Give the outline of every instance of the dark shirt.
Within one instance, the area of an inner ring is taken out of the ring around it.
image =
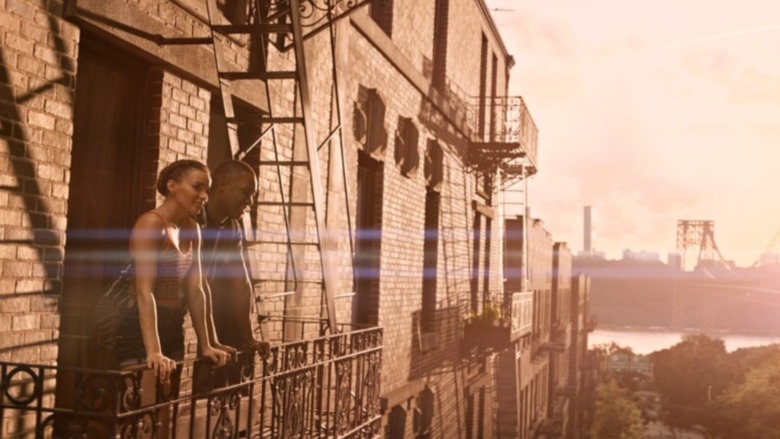
[[[228,219],[221,223],[217,223],[208,216],[207,208],[204,208],[201,214],[196,218],[202,227],[202,236],[201,259],[204,280],[211,292],[214,323],[215,329],[220,342],[235,347],[240,347],[244,341],[235,324],[236,319],[248,317],[234,315],[227,305],[226,296],[232,294],[246,294],[245,291],[235,291],[237,284],[249,289],[248,276],[248,271],[243,258],[243,243],[244,239],[241,225],[238,220]]]

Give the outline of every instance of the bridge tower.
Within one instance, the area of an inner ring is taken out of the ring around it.
[[[672,293],[672,326],[676,328],[684,328],[690,323],[686,317],[686,310],[696,310],[700,315],[699,324],[702,329],[712,329],[714,322],[712,304],[708,298],[700,295],[691,296],[693,289],[687,288],[684,280],[688,266],[688,261],[692,260],[694,252],[698,249],[698,254],[695,261],[690,269],[712,267],[718,265],[724,268],[729,269],[716,244],[714,234],[714,220],[678,220],[677,233],[677,251],[680,256],[681,272],[679,278],[675,280]]]
[[[677,251],[680,256],[682,272],[688,270],[688,252],[690,248],[692,254],[698,247],[698,254],[696,257],[696,262],[692,268],[703,262],[724,262],[721,254],[715,242],[714,233],[714,221],[710,220],[678,220],[677,233]]]

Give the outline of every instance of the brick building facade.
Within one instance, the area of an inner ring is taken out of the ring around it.
[[[564,359],[551,371],[547,355],[556,326],[564,326],[565,311],[550,311],[566,301],[568,253],[553,252],[552,238],[536,220],[530,238],[532,329],[517,340],[511,352],[464,350],[465,325],[507,305],[516,289],[506,289],[504,245],[497,199],[502,177],[498,167],[475,169],[475,145],[499,145],[509,117],[505,100],[512,61],[482,0],[384,0],[365,6],[335,24],[335,41],[331,47],[326,30],[307,39],[305,48],[312,118],[310,128],[317,139],[332,139],[333,129],[341,128],[344,154],[335,141],[325,141],[319,151],[330,236],[323,237],[337,270],[336,318],[340,323],[384,327],[381,368],[382,434],[388,437],[528,437],[555,409],[551,375],[563,378]],[[89,340],[93,305],[127,258],[127,234],[137,215],[160,201],[154,190],[155,175],[167,164],[182,157],[206,161],[212,167],[231,156],[212,51],[208,45],[176,45],[173,40],[208,35],[205,0],[0,0],[0,265],[0,361],[85,367],[95,362]],[[310,198],[308,176],[290,168],[281,170],[263,163],[307,158],[299,129],[279,127],[246,157],[261,177],[258,204],[251,214],[254,244],[249,252],[263,324],[256,329],[275,344],[318,336],[317,322],[326,312],[318,282],[323,277],[316,250],[301,245],[291,252],[279,239],[287,234],[286,222],[304,240],[317,226],[305,207],[291,207],[287,218],[272,204],[283,199],[304,204]],[[234,86],[236,115],[295,114],[299,105],[292,85],[281,81],[246,81]],[[262,44],[252,37],[220,37],[229,65],[236,69],[285,70],[296,66],[293,53],[274,51],[262,58]],[[252,2],[227,0],[216,3],[224,20],[240,23]],[[45,403],[72,398],[53,377],[44,381]],[[3,432],[28,431],[34,418],[3,420]],[[261,127],[246,127],[237,132],[244,145],[264,132]],[[502,429],[505,409],[515,413],[513,436]],[[194,333],[188,328],[187,359],[195,357]],[[181,387],[191,386],[191,372],[185,372]],[[332,66],[329,50],[335,50],[336,66]],[[290,282],[291,275],[307,282]]]
[[[492,364],[489,358],[465,359],[461,352],[464,319],[470,314],[480,314],[486,303],[495,302],[502,294],[495,196],[498,190],[489,183],[496,175],[481,178],[469,168],[467,153],[469,144],[480,134],[487,136],[499,113],[486,110],[485,99],[506,94],[511,57],[507,54],[482,1],[467,0],[420,2],[408,0],[394,0],[372,5],[367,14],[357,13],[351,18],[348,69],[345,78],[348,102],[359,102],[362,89],[372,90],[382,101],[388,141],[385,148],[357,145],[361,155],[358,161],[368,179],[381,177],[382,198],[367,199],[381,215],[371,218],[381,230],[378,284],[357,286],[356,293],[376,295],[368,311],[385,330],[382,377],[386,437],[492,437]],[[483,100],[481,126],[473,122]],[[408,131],[414,131],[413,142],[408,141]],[[362,202],[360,186],[356,190]]]
[[[513,332],[507,349],[498,354],[505,369],[498,372],[498,377],[511,384],[498,388],[500,400],[508,400],[510,406],[515,407],[515,416],[506,416],[496,437],[542,438],[580,438],[587,429],[587,419],[583,420],[583,413],[592,394],[592,385],[589,381],[586,360],[588,332],[592,330],[589,314],[589,279],[572,273],[572,255],[566,243],[555,242],[540,219],[518,217],[506,219],[505,285],[507,294],[511,294],[515,303],[527,302],[527,316],[521,312],[518,316],[521,322],[514,324],[522,330]]]

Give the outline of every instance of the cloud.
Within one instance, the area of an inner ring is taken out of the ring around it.
[[[513,48],[522,48],[522,53],[515,53],[518,62],[522,62],[527,53],[543,54],[560,62],[567,62],[577,58],[577,43],[570,24],[562,17],[548,18],[541,14],[525,9],[511,13],[497,20],[502,29],[502,38]]]
[[[777,165],[780,161],[780,124],[776,123],[780,102],[780,39],[780,25],[766,23],[766,18],[780,15],[780,2],[744,0],[740,7],[701,0],[680,3],[669,0],[639,4],[622,0],[519,2],[515,0],[488,0],[489,6],[517,9],[498,16],[502,36],[518,62],[512,73],[511,92],[523,95],[539,128],[539,172],[531,183],[531,211],[542,218],[555,239],[568,241],[576,249],[582,234],[582,205],[592,205],[599,214],[595,244],[615,257],[625,248],[664,252],[674,250],[677,219],[713,219],[718,227],[717,240],[726,257],[743,258],[742,263],[752,263],[751,250],[763,247],[780,225],[780,205],[777,201]]]
[[[704,35],[688,39],[660,45],[649,50],[654,51],[659,51],[672,49],[676,48],[704,43],[708,43],[720,40],[728,39],[747,35],[780,31],[780,24],[773,24],[771,25],[757,26],[748,28],[731,30]]]

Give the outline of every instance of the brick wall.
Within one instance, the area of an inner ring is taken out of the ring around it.
[[[434,14],[435,1],[420,2],[413,0],[393,0],[393,30],[392,39],[396,46],[412,63],[416,69],[424,74],[429,80],[432,70]]]
[[[397,390],[416,380],[424,380],[436,397],[435,430],[444,436],[462,431],[466,374],[458,362],[463,301],[468,300],[473,248],[471,231],[475,213],[470,202],[477,184],[464,165],[462,128],[451,125],[418,85],[414,83],[352,27],[343,22],[340,28],[342,115],[349,210],[354,224],[358,145],[354,138],[350,111],[360,85],[379,90],[386,104],[385,125],[389,135],[382,176],[382,244],[378,318],[385,330],[382,375],[382,392]],[[80,29],[61,19],[60,1],[50,0],[48,10],[40,9],[36,1],[0,0],[0,63],[0,183],[8,188],[0,192],[0,247],[0,329],[12,334],[0,341],[0,358],[32,362],[51,362],[57,357],[56,348],[45,343],[57,339],[59,322],[56,309],[62,273],[73,122],[72,107]],[[167,164],[179,158],[208,158],[211,90],[204,79],[188,73],[177,49],[153,47],[133,35],[118,32],[106,40],[131,49],[149,60],[170,55],[177,60],[153,68],[145,91],[149,98],[146,137],[149,153],[144,192],[150,194],[158,171]],[[437,301],[437,338],[432,350],[422,345],[415,316],[421,309],[426,180],[423,171],[403,176],[394,160],[394,133],[399,117],[411,118],[419,130],[418,154],[422,168],[428,139],[438,139],[444,151],[445,182],[442,188]],[[470,0],[451,0],[447,75],[459,87],[475,95],[479,85],[479,54],[483,29],[476,3]],[[433,46],[433,2],[395,0],[393,44],[423,78],[429,77]],[[343,190],[333,184],[339,168],[335,142],[320,150],[323,187],[329,187],[328,222],[336,237],[328,244],[334,251],[343,293],[353,288],[347,229]],[[128,24],[144,29],[160,26],[167,36],[204,35],[207,29],[201,19],[179,5],[193,2],[129,1],[115,5],[127,14]],[[306,56],[310,73],[314,140],[318,145],[334,126],[328,42],[324,33],[307,42]],[[317,319],[322,311],[319,287],[307,285],[293,297],[266,300],[266,312],[277,317],[294,314]],[[258,278],[281,280],[288,267],[285,245],[266,245],[250,249],[253,271]],[[284,217],[278,208],[260,208],[256,219],[260,238],[285,239]],[[300,132],[282,127],[276,132],[281,160],[305,157]],[[296,94],[289,84],[271,83],[271,101],[276,115],[291,115]],[[260,167],[260,200],[281,200],[275,166]],[[308,192],[308,176],[283,169],[281,185],[289,200],[291,192],[303,200]],[[251,64],[248,41],[238,38],[229,41],[228,59],[239,67]],[[319,256],[314,248],[299,253],[299,268],[309,280],[319,279]],[[499,240],[491,242],[490,290],[500,288]],[[316,229],[310,212],[295,211],[292,221],[310,238]],[[292,52],[271,55],[270,70],[292,68]],[[351,321],[350,299],[337,302],[339,321]],[[286,291],[283,282],[265,282],[260,291],[269,294]],[[277,160],[269,139],[263,142],[259,157],[265,160]],[[280,323],[268,325],[274,339],[283,336]],[[194,333],[188,328],[188,355],[194,355]],[[491,222],[495,238],[499,221]],[[483,220],[481,237],[489,235]],[[491,53],[499,52],[491,38]],[[149,206],[162,199],[149,197]]]
[[[0,360],[50,363],[56,359],[59,321],[57,309],[61,287],[64,235],[66,220],[71,142],[70,137],[73,131],[72,111],[75,65],[79,32],[76,28],[60,19],[61,2],[49,2],[48,8],[41,8],[38,1],[4,0],[0,4],[0,157],[0,254],[2,273],[0,280],[0,330],[5,334],[0,341]]]
[[[442,116],[443,107],[432,106],[423,91],[398,68],[399,61],[388,60],[375,45],[388,44],[383,33],[375,40],[369,40],[353,30],[343,92],[348,103],[356,101],[359,86],[377,89],[386,103],[385,126],[391,133],[399,116],[411,118],[420,132],[418,148],[422,167],[428,138],[438,140],[444,152],[444,183],[441,188],[440,227],[435,340],[433,350],[418,332],[417,320],[422,304],[422,278],[426,183],[422,172],[405,177],[394,164],[395,148],[394,136],[390,135],[384,157],[384,181],[379,322],[385,331],[382,373],[382,393],[402,392],[420,379],[434,391],[436,406],[433,423],[436,436],[459,435],[465,427],[466,392],[464,367],[448,366],[460,362],[460,344],[465,306],[471,295],[471,272],[474,254],[473,229],[475,211],[471,202],[476,190],[475,175],[467,171],[461,151],[462,134]],[[448,67],[448,76],[459,88],[472,88],[474,94],[478,93],[481,34],[476,4],[472,1],[450,3],[450,43],[447,59],[454,60]],[[420,75],[429,79],[433,42],[433,2],[412,2],[395,0],[392,45]],[[484,277],[486,262],[485,241],[491,235],[489,285],[490,292],[501,292],[498,231],[499,220],[494,218],[489,232],[484,218],[480,225],[479,270]],[[348,136],[348,146],[358,150],[361,146]],[[407,436],[412,434],[411,417],[407,416]],[[491,388],[486,395],[486,410],[490,410]],[[484,286],[481,277],[478,283],[480,301]],[[352,133],[351,120],[347,119],[347,133]]]
[[[72,111],[76,52],[79,36],[78,29],[58,18],[62,2],[53,1],[42,7],[39,2],[19,0],[1,0],[0,5],[0,187],[0,330],[0,361],[51,363],[56,360],[60,320],[57,312],[62,279],[64,234],[66,222],[71,143],[70,136],[73,131]],[[33,423],[31,417],[15,420],[4,420],[0,433],[4,437]],[[46,379],[44,383],[45,400],[50,404],[53,400],[54,380]]]

